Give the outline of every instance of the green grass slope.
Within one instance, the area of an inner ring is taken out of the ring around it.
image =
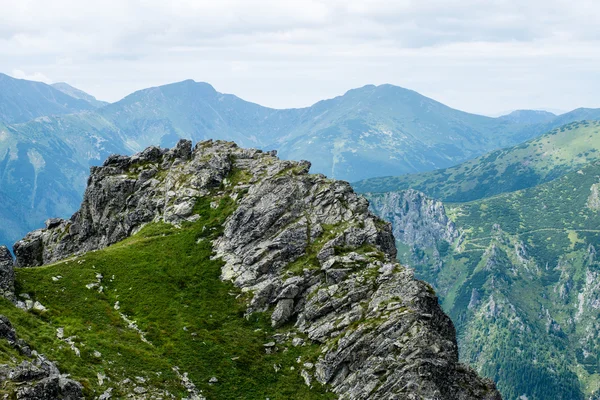
[[[0,313],[9,317],[20,336],[36,350],[57,361],[61,371],[84,383],[87,398],[96,397],[110,387],[114,388],[113,397],[123,398],[136,385],[148,388],[146,395],[167,391],[179,398],[188,396],[174,368],[186,373],[208,399],[327,399],[333,397],[316,383],[310,390],[299,375],[298,357],[304,362],[315,360],[320,348],[312,345],[293,347],[289,340],[276,346],[281,350],[268,355],[263,344],[274,340],[269,315],[254,314],[249,318],[244,317],[246,298],[234,286],[219,280],[221,261],[211,260],[211,240],[221,234],[222,224],[233,208],[232,201],[222,200],[217,208],[210,208],[211,197],[198,200],[196,210],[203,218],[178,228],[163,224],[150,224],[134,236],[106,249],[44,267],[17,270],[17,293],[26,293],[47,307],[48,311],[34,314],[21,311],[5,301],[0,301]],[[18,362],[17,356],[9,348],[0,348],[0,363]],[[71,337],[80,352],[80,357],[64,342],[57,338],[57,328],[64,328],[64,337]],[[133,321],[142,333],[137,332],[122,315]],[[122,383],[126,377],[134,379],[132,383]],[[91,283],[99,283],[91,289],[85,286]],[[136,381],[133,377],[141,377],[145,382]],[[219,382],[208,383],[215,376]]]
[[[417,174],[394,177],[375,178],[353,184],[356,190],[363,192],[382,192],[412,188],[423,192],[432,197],[451,202],[464,202],[522,189],[552,180],[568,172],[575,171],[589,162],[600,158],[600,121],[583,121],[571,123],[555,129],[537,138],[516,146],[492,152],[450,168]]]
[[[446,312],[451,316],[457,327],[462,360],[470,364],[482,374],[495,380],[504,399],[517,399],[526,396],[529,400],[558,399],[583,399],[600,393],[600,299],[600,264],[595,252],[600,246],[600,163],[594,162],[554,180],[531,188],[471,202],[446,204],[446,211],[462,234],[454,243],[438,243],[435,248],[414,249],[402,244],[399,258],[415,267],[418,276],[434,285]]]

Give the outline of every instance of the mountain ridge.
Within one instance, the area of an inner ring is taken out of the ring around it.
[[[96,108],[100,108],[109,104],[108,102],[98,100],[93,96],[79,89],[72,86],[65,82],[58,82],[50,85],[51,86],[70,96],[74,98],[83,100],[89,103]]]
[[[600,391],[600,366],[595,356],[600,348],[597,339],[598,296],[596,291],[599,285],[597,250],[600,245],[599,217],[600,203],[599,189],[600,163],[596,160],[553,180],[520,190],[462,203],[443,203],[412,190],[367,194],[374,212],[393,224],[393,231],[398,240],[399,260],[414,267],[418,277],[432,283],[440,297],[441,305],[457,325],[461,358],[483,375],[495,380],[504,398],[518,398],[523,395],[530,399],[596,399]]]
[[[568,124],[513,147],[497,150],[449,168],[445,169],[404,176],[375,178],[354,183],[354,187],[360,192],[384,192],[412,188],[423,192],[432,197],[449,202],[464,202],[492,196],[506,192],[519,190],[552,180],[600,158],[600,121],[582,121]]]
[[[87,110],[95,108],[86,101],[74,98],[44,83],[13,78],[5,74],[0,73],[0,122],[9,124],[26,122],[29,120],[39,117],[52,115],[69,114]]]
[[[70,220],[48,219],[45,229],[32,232],[15,244],[16,268],[15,293],[10,297],[22,311],[0,300],[0,312],[9,314],[20,334],[29,338],[28,344],[59,360],[62,373],[69,373],[88,397],[102,395],[126,396],[140,394],[144,397],[191,393],[197,398],[247,398],[354,399],[399,397],[500,400],[492,382],[478,377],[472,370],[458,363],[454,326],[441,309],[430,285],[413,279],[412,271],[398,264],[391,227],[370,213],[365,199],[355,194],[348,183],[308,173],[311,163],[279,160],[273,152],[240,148],[232,142],[206,141],[193,145],[184,139],[171,149],[149,148],[131,157],[112,155],[101,166],[93,168],[80,210]],[[25,386],[39,389],[44,380],[27,378]],[[0,391],[8,394],[17,385],[10,381]],[[17,364],[28,356],[19,356],[7,368]]]
[[[173,146],[180,138],[190,138],[196,142],[213,138],[235,141],[243,146],[278,150],[281,157],[288,159],[306,159],[312,162],[313,170],[335,178],[355,181],[368,176],[389,175],[390,171],[423,171],[454,164],[462,160],[535,135],[539,127],[508,122],[458,111],[410,90],[388,85],[367,85],[306,108],[277,110],[250,103],[233,95],[221,94],[208,84],[186,81],[138,91],[117,102],[97,109],[59,116],[45,116],[19,124],[6,124],[0,131],[0,150],[0,158],[7,163],[0,175],[0,190],[5,198],[12,198],[18,206],[22,198],[29,199],[29,204],[40,204],[39,217],[21,205],[4,214],[18,230],[0,229],[0,242],[10,243],[52,215],[67,217],[75,211],[84,189],[89,166],[98,164],[111,153],[133,153],[151,145]],[[33,187],[61,187],[70,178],[74,186],[62,196],[54,191],[37,191]],[[37,175],[27,153],[35,150],[45,161],[45,165]],[[56,166],[54,176],[48,169],[55,160],[66,160],[63,164]],[[30,137],[38,138],[36,143],[31,143]]]

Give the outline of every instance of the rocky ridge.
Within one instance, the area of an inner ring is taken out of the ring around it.
[[[14,302],[15,301],[14,290],[14,281],[15,279],[13,266],[14,262],[12,255],[6,246],[0,246],[0,296],[4,297]]]
[[[439,201],[433,199],[418,191],[411,189],[401,191],[367,195],[373,211],[383,219],[392,223],[395,238],[403,243],[424,247],[434,247],[441,239],[452,243],[459,235],[459,231],[446,214],[444,205]]]
[[[175,148],[168,150],[152,147],[131,157],[111,156],[102,167],[93,167],[81,208],[70,220],[50,219],[44,229],[32,232],[13,246],[18,267],[34,267],[111,245],[131,235],[150,222],[165,222],[177,225],[195,221],[194,205],[198,197],[231,198],[236,202],[235,211],[226,219],[223,235],[213,242],[214,255],[224,261],[221,276],[251,295],[247,312],[270,311],[272,325],[305,334],[313,341],[322,345],[322,352],[314,367],[302,369],[301,373],[308,385],[314,378],[345,399],[500,399],[492,382],[478,377],[472,370],[459,364],[454,326],[438,305],[436,296],[430,286],[414,279],[412,271],[395,262],[396,249],[390,225],[380,220],[368,211],[368,202],[355,194],[347,183],[308,173],[310,163],[277,160],[274,152],[238,148],[233,142],[200,142],[193,149],[190,141],[180,141]]]
[[[592,399],[598,396],[597,374],[600,369],[597,357],[598,351],[600,270],[596,252],[598,240],[596,203],[597,166],[592,165],[534,189],[472,202],[444,204],[419,194],[413,190],[367,195],[375,213],[394,224],[393,230],[399,240],[399,259],[415,268],[417,276],[434,285],[445,311],[452,317],[458,332],[461,360],[473,367],[482,375],[494,378],[504,398]]]
[[[31,349],[25,341],[19,339],[15,330],[8,319],[0,314],[0,340],[6,340],[11,347],[16,350],[26,359],[16,366],[0,365],[0,380],[4,388],[13,386],[16,400],[52,400],[56,399],[75,400],[83,399],[82,386],[79,382],[70,379],[68,375],[61,374],[57,366],[42,355]]]
[[[384,193],[368,193],[364,195],[369,199],[371,208],[375,214],[392,223],[393,234],[398,242],[409,247],[410,265],[430,263],[436,271],[443,267],[443,256],[439,253],[446,251],[451,244],[460,245],[461,233],[447,215],[443,203],[427,196],[421,192],[411,189]],[[423,249],[433,249],[430,256]]]

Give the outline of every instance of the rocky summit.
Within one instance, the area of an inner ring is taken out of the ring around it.
[[[178,258],[194,257],[195,247],[208,246],[213,262],[220,262],[220,280],[233,283],[230,294],[244,301],[244,312],[237,318],[250,320],[254,315],[265,315],[273,335],[262,347],[270,357],[317,346],[312,361],[283,367],[293,379],[301,379],[310,391],[320,388],[339,399],[501,399],[492,382],[478,377],[473,370],[460,364],[454,326],[439,306],[433,289],[396,261],[396,246],[390,225],[369,212],[367,200],[355,194],[348,183],[309,173],[310,162],[279,161],[274,152],[240,148],[231,142],[206,141],[195,144],[182,139],[172,150],[153,147],[130,157],[113,155],[100,167],[92,167],[82,206],[69,220],[49,219],[44,229],[32,232],[14,245],[17,286],[15,294],[11,254],[0,248],[0,287],[10,301],[23,297],[19,287],[26,288],[37,270],[60,268],[62,275],[51,276],[59,286],[80,268],[82,276],[87,260],[113,248],[126,256],[129,246],[139,245],[149,227],[171,226],[153,237],[158,242],[192,227],[198,231],[192,243]],[[170,392],[150,389],[148,378],[128,376],[128,369],[118,371],[120,382],[108,363],[96,382],[83,387],[90,393],[102,393],[110,379],[115,383],[101,395],[106,399],[116,392],[138,398],[169,397]],[[99,261],[92,266],[97,280],[87,285],[87,289],[75,289],[65,284],[61,295],[32,288],[45,310],[31,310],[27,313],[47,315],[46,320],[67,321],[58,315],[59,301],[71,290],[86,290],[105,302],[120,276],[108,278]],[[173,366],[179,381],[192,398],[212,398],[209,393],[225,393],[226,379],[207,375],[202,382]],[[156,321],[138,324],[128,320],[128,327],[142,339],[139,346],[149,352],[157,351],[168,330],[152,336]],[[45,380],[54,379],[50,390],[60,391],[67,383],[76,391],[82,389],[53,370]],[[90,325],[70,341],[81,348],[93,346],[82,341],[95,327]],[[128,295],[122,293],[118,301],[102,310],[108,314],[127,306]],[[154,258],[158,261],[169,248],[156,245]],[[209,224],[209,215],[223,214],[222,222]],[[273,375],[283,373],[281,363],[272,365]],[[62,395],[20,398],[79,398]],[[73,368],[71,379],[88,372]],[[122,384],[138,378],[136,387]],[[299,353],[298,359],[309,360],[308,354]],[[167,359],[176,359],[170,346]],[[187,270],[202,268],[190,263]],[[179,280],[180,287],[186,288],[186,280]],[[147,276],[148,284],[158,278]],[[123,275],[135,267],[126,266]],[[248,336],[260,330],[249,330]],[[205,368],[196,362],[197,370]]]

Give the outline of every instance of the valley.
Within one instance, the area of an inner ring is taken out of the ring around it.
[[[375,212],[393,223],[401,262],[414,267],[418,277],[433,284],[444,309],[451,316],[457,327],[462,360],[473,366],[482,374],[495,380],[504,398],[514,399],[524,396],[530,399],[594,399],[600,387],[596,339],[598,335],[597,270],[596,250],[600,244],[600,217],[596,203],[600,169],[598,162],[592,161],[587,164],[574,166],[573,171],[551,181],[520,190],[462,203],[442,203],[411,191],[368,194]],[[496,179],[510,179],[510,175],[501,175]]]
[[[523,110],[493,119],[452,109],[412,91],[390,85],[366,86],[303,109],[277,110],[250,103],[235,96],[219,93],[210,84],[187,81],[138,91],[115,103],[107,104],[66,84],[44,86],[3,78],[9,83],[47,94],[34,114],[22,114],[29,103],[11,99],[11,112],[4,112],[0,127],[0,218],[0,243],[12,244],[49,217],[76,218],[85,187],[94,181],[88,175],[118,159],[110,154],[131,154],[153,144],[170,147],[185,137],[197,142],[212,138],[232,140],[243,146],[276,151],[282,159],[303,159],[311,161],[289,170],[292,175],[306,170],[356,182],[352,186],[367,196],[375,213],[392,223],[400,263],[415,269],[416,276],[433,285],[442,307],[455,324],[461,360],[495,382],[505,399],[594,399],[600,389],[599,335],[596,251],[600,245],[600,111],[582,108],[562,115]],[[298,375],[293,360],[307,356],[314,366],[322,349],[314,343],[300,349],[282,341],[289,354],[261,354],[262,345],[281,334],[280,328],[270,325],[268,306],[244,322],[236,319],[249,304],[244,292],[218,279],[225,265],[214,260],[211,245],[194,254],[194,264],[207,266],[207,271],[182,272],[187,262],[169,262],[190,249],[190,238],[216,240],[224,220],[230,218],[233,204],[212,205],[199,213],[202,223],[185,224],[175,231],[170,225],[152,224],[139,231],[129,224],[113,226],[108,248],[66,261],[45,253],[27,256],[43,268],[16,269],[16,293],[24,293],[48,308],[49,312],[21,312],[5,302],[2,311],[26,340],[83,382],[83,392],[97,396],[110,388],[106,383],[127,380],[123,371],[137,371],[141,364],[153,367],[139,372],[145,381],[119,387],[123,396],[138,387],[158,393],[185,393],[182,376],[196,383],[197,396],[233,398],[248,390],[260,397],[285,398],[294,392],[300,398],[332,398],[328,384],[340,385],[340,381],[319,378],[324,385],[304,385],[316,375]],[[93,346],[99,354],[127,354],[125,365],[112,358],[108,364],[88,351],[84,357],[73,358],[73,350],[52,333],[59,328],[79,338],[82,347]],[[195,354],[200,338],[212,356],[221,351],[231,363],[208,366],[200,374],[193,372],[184,348]],[[118,351],[94,334],[97,328],[119,337],[131,324],[133,314],[148,343],[140,345],[134,330]],[[210,293],[194,301],[201,314],[154,309],[168,298],[181,298],[176,309],[187,309],[191,303],[176,293],[189,287],[192,293]],[[66,287],[84,287],[93,275],[126,277],[124,283],[102,282],[102,292],[88,289],[64,297]],[[193,337],[165,334],[189,329],[192,320],[202,320],[211,326],[213,316],[221,322]],[[315,268],[319,261],[307,253],[288,266],[290,275]],[[59,248],[67,254],[97,250],[97,244],[76,248],[71,242],[45,243],[41,248]],[[140,170],[122,172],[133,181],[150,164],[162,179],[169,173],[153,159],[138,165]],[[230,335],[247,337],[243,358],[224,345]],[[144,300],[129,298],[125,320],[117,312],[128,296],[109,291],[144,293]],[[161,276],[171,292],[143,281],[147,275]],[[244,357],[255,360],[249,378],[242,377]],[[166,256],[160,263],[150,261],[158,247]],[[177,326],[165,322],[165,311],[177,315]],[[208,382],[212,375],[226,377],[227,385]],[[50,100],[64,95],[72,98],[59,107]],[[212,309],[214,298],[228,310]],[[33,327],[44,334],[38,337],[29,333]],[[67,286],[57,289],[56,277]],[[214,222],[215,233],[204,231]],[[74,301],[82,306],[69,312]],[[306,331],[296,338],[307,340]]]

